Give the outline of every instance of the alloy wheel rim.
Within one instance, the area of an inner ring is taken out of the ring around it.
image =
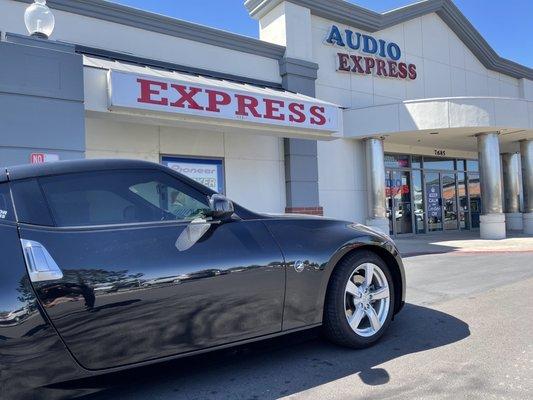
[[[344,296],[345,313],[349,325],[354,332],[360,336],[365,337],[370,337],[377,333],[382,327],[388,315],[390,304],[390,291],[386,277],[384,273],[378,265],[371,263],[363,263],[356,268],[351,275],[346,284]]]

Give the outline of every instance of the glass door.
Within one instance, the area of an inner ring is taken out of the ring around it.
[[[442,201],[442,194],[440,178],[440,174],[436,172],[427,172],[424,174],[425,182],[425,188],[426,196],[428,232],[441,231],[443,230]]]
[[[458,199],[459,221],[459,228],[462,230],[466,229],[470,229],[470,211],[468,199],[468,195],[466,187],[466,174],[463,172],[459,172],[457,175]]]
[[[409,171],[391,170],[387,172],[386,198],[387,196],[388,214],[392,233],[396,235],[400,234],[413,233],[412,208],[410,188],[411,190],[411,179]]]
[[[479,228],[480,224],[481,206],[480,178],[479,173],[468,173],[468,192],[470,203],[471,224],[471,228],[475,229]]]
[[[444,219],[444,230],[458,230],[458,217],[457,198],[456,177],[456,173],[441,173],[442,189],[443,207]]]
[[[393,214],[394,214],[393,207],[393,194],[395,191],[394,187],[394,183],[392,179],[392,170],[386,170],[386,195],[387,217],[389,220],[389,231],[390,235],[394,235]]]
[[[422,178],[422,172],[419,170],[412,170],[412,199],[414,203],[414,208],[413,215],[414,213],[415,232],[418,234],[426,232],[425,222],[426,218],[424,203],[424,192]]]

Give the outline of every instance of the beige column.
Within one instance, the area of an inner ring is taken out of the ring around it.
[[[389,221],[386,215],[386,192],[385,173],[384,152],[383,139],[379,138],[369,138],[365,140],[366,160],[367,191],[368,195],[368,216],[366,224],[389,235]]]
[[[519,153],[504,153],[502,156],[503,182],[504,204],[504,208],[507,230],[512,231],[519,231],[523,229],[523,223],[522,214],[520,211],[520,180],[519,176],[520,158]]]
[[[480,171],[482,206],[482,214],[480,217],[480,235],[482,239],[503,239],[506,237],[505,214],[503,213],[501,171],[501,165],[499,139],[497,132],[477,134]]]
[[[523,219],[524,233],[533,235],[533,140],[525,140],[520,142],[520,147],[522,170],[524,201]]]

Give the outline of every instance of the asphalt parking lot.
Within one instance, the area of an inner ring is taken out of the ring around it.
[[[369,349],[356,351],[337,347],[320,338],[317,331],[301,333],[244,347],[177,361],[106,377],[93,385],[110,388],[88,398],[92,400],[115,400],[270,399],[510,399],[533,399],[533,252],[500,253],[455,253],[414,256],[405,259],[408,285],[407,305],[378,345]]]

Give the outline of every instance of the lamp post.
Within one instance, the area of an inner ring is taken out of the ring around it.
[[[26,27],[30,35],[42,39],[48,39],[54,30],[55,22],[55,17],[49,8],[46,4],[46,0],[34,0],[34,3],[32,4],[25,10],[24,19]]]

